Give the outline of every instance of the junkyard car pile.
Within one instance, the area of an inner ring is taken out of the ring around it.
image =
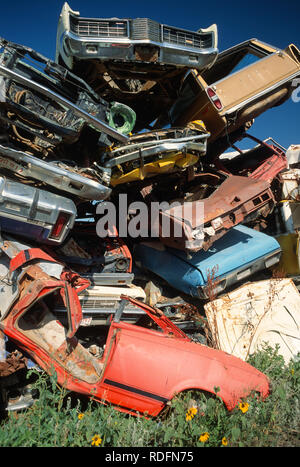
[[[266,398],[270,390],[268,378],[244,360],[265,342],[278,347],[287,362],[300,351],[300,297],[297,287],[299,274],[299,214],[300,146],[293,145],[287,150],[269,136],[263,142],[249,132],[255,117],[289,99],[300,74],[300,50],[292,43],[282,50],[253,38],[222,52],[217,51],[217,25],[195,32],[161,24],[150,19],[84,18],[65,3],[59,19],[55,62],[25,46],[2,39],[0,61],[0,211],[1,242],[0,365],[2,410],[15,410],[30,406],[35,400],[23,377],[32,365],[49,373],[55,371],[60,385],[128,413],[158,415],[177,392],[194,389],[214,394],[216,387],[228,410],[253,391]],[[107,237],[99,229],[109,205],[116,214]],[[138,221],[150,220],[138,231],[137,212],[141,205],[147,209]],[[147,217],[153,205],[168,204],[154,217]],[[124,216],[123,197],[131,207]],[[249,140],[249,150],[238,147]]]

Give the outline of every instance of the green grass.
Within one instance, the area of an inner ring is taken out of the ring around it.
[[[11,413],[0,423],[0,446],[73,447],[101,446],[112,447],[261,447],[281,446],[292,447],[300,446],[300,429],[299,425],[300,415],[299,393],[300,385],[300,361],[290,362],[287,366],[277,351],[265,346],[263,350],[250,357],[249,362],[270,377],[272,388],[271,394],[264,402],[254,397],[249,397],[244,406],[244,412],[238,407],[231,412],[227,411],[219,398],[210,398],[189,393],[175,397],[166,417],[149,420],[123,414],[110,407],[106,407],[91,400],[79,399],[58,386],[54,377],[50,377],[43,373],[39,374],[35,384],[39,391],[40,397],[33,406],[23,412]],[[188,400],[197,397],[198,406],[197,413],[191,413],[187,420]]]

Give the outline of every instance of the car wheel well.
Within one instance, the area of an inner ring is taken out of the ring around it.
[[[174,394],[174,395],[167,404],[163,408],[159,415],[162,418],[167,418],[174,410],[176,398],[182,401],[185,406],[185,410],[188,411],[192,407],[196,406],[198,410],[202,413],[208,400],[208,399],[212,399],[221,401],[225,407],[226,403],[219,397],[218,397],[216,393],[212,392],[199,388],[189,388],[178,391],[180,392]]]
[[[200,393],[208,397],[212,397],[216,398],[216,394],[213,392],[205,390],[201,388],[188,388],[179,392],[177,395],[185,395],[189,393]]]

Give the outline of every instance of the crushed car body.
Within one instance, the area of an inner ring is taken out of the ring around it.
[[[287,151],[280,144],[270,137],[262,141],[246,132],[245,139],[250,139],[257,143],[253,148],[251,148],[242,150],[234,144],[235,153],[225,153],[217,157],[215,161],[219,168],[234,175],[244,175],[256,179],[268,181],[270,183],[282,172],[288,168],[288,164]]]
[[[193,122],[185,128],[173,128],[141,133],[130,137],[128,142],[121,146],[116,146],[102,156],[102,163],[105,168],[111,169],[111,180],[110,182],[113,187],[121,184],[152,177],[158,175],[171,173],[183,170],[198,163],[200,157],[205,155],[206,151],[206,144],[209,134],[205,129],[201,122]]]
[[[201,249],[207,250],[216,240],[220,238],[233,227],[243,222],[247,222],[250,217],[257,216],[263,212],[265,216],[270,213],[274,206],[274,197],[268,181],[258,180],[250,177],[230,176],[207,198],[201,199],[197,201],[197,191],[193,196],[196,200],[186,203],[182,206],[175,206],[161,212],[159,220],[159,229],[161,241],[171,247],[191,252],[195,252]],[[165,238],[163,225],[170,225],[170,231]],[[181,230],[182,235],[178,235]]]
[[[2,231],[27,237],[41,243],[56,244],[62,243],[74,225],[77,214],[76,206],[72,200],[31,186],[0,177],[0,226]]]
[[[200,298],[209,298],[222,292],[227,288],[253,275],[253,274],[277,264],[280,260],[281,250],[280,246],[276,239],[263,233],[242,225],[233,228],[213,244],[207,251],[201,250],[187,256],[186,252],[167,247],[158,242],[148,243],[140,242],[135,248],[135,260],[138,266],[149,270],[166,281],[172,286],[186,294]]]
[[[299,331],[300,317],[300,294],[291,279],[281,278],[266,280],[247,284],[205,305],[205,311],[208,318],[215,347],[246,360],[248,356],[267,344],[275,349],[278,345],[278,353],[283,356],[286,363],[295,358],[300,351],[300,335]]]
[[[167,318],[159,311],[129,297],[124,298],[111,321],[102,358],[97,358],[77,340],[74,335],[81,321],[81,313],[78,307],[78,289],[85,289],[88,285],[79,278],[70,284],[71,276],[64,270],[60,278],[56,279],[43,272],[38,264],[33,264],[18,253],[10,264],[10,271],[14,272],[21,267],[22,273],[17,279],[18,299],[9,310],[1,315],[1,330],[31,356],[46,372],[56,371],[58,382],[70,390],[90,396],[102,403],[112,404],[119,410],[131,413],[137,412],[149,416],[156,416],[177,393],[190,388],[208,391],[214,394],[216,386],[221,388],[219,394],[228,409],[233,409],[241,398],[246,397],[252,391],[257,391],[263,398],[269,394],[269,383],[267,377],[250,365],[224,353],[193,342]],[[142,309],[158,327],[158,330],[148,329],[121,321],[121,316],[125,307],[128,302]],[[50,310],[50,304],[54,294],[60,294],[62,300],[68,308],[68,328],[64,327]],[[171,363],[176,358],[176,367]],[[27,250],[29,256],[32,250]]]
[[[98,59],[102,61],[118,60],[122,62],[139,62],[143,61],[161,64],[204,69],[210,66],[215,60],[218,52],[217,47],[217,29],[215,24],[206,29],[200,29],[196,32],[186,30],[161,24],[148,18],[125,19],[115,18],[87,18],[81,17],[79,12],[71,10],[68,4],[64,3],[59,19],[57,37],[57,55],[59,54],[70,68],[76,60]]]
[[[278,343],[286,363],[295,358],[299,347],[299,316],[300,242],[300,159],[299,145],[281,146],[279,134],[259,138],[249,133],[255,119],[272,107],[282,105],[291,95],[300,77],[300,50],[294,43],[282,50],[257,39],[247,40],[219,53],[217,25],[194,31],[147,18],[85,18],[64,2],[58,21],[55,61],[26,46],[0,38],[0,412],[27,408],[34,404],[34,396],[26,380],[30,367],[57,376],[57,382],[66,389],[128,414],[154,417],[164,412],[176,394],[190,389],[219,396],[229,411],[254,391],[264,399],[271,391],[268,377],[246,362],[250,354],[259,350],[266,339],[275,348]],[[9,396],[16,388],[21,395],[16,400]]]
[[[195,70],[191,70],[184,81],[178,99],[169,111],[171,125],[183,125],[190,121],[197,119],[202,119],[211,135],[211,141],[227,133],[231,133],[269,108],[281,104],[289,98],[294,89],[292,85],[293,80],[300,76],[300,51],[294,44],[290,44],[286,49],[282,50],[255,39],[251,39],[220,53],[214,65],[208,70],[201,74]]]
[[[34,179],[54,187],[61,185],[63,191],[70,190],[72,194],[81,196],[85,199],[106,199],[110,194],[110,172],[98,165],[98,155],[102,148],[116,141],[123,142],[127,141],[127,136],[121,132],[125,127],[128,134],[134,126],[135,118],[134,111],[119,103],[117,111],[115,102],[109,104],[97,96],[87,84],[75,75],[30,48],[1,39],[0,76],[2,84],[2,95],[0,109],[0,132],[6,135],[0,149],[1,168],[22,177]],[[119,114],[132,113],[132,122],[130,126],[122,124],[117,131],[115,122]],[[92,149],[90,141],[94,143]],[[39,71],[42,65],[43,72]]]
[[[85,82],[64,68],[48,59],[37,52],[25,46],[13,43],[2,39],[1,44],[2,52],[1,56],[0,73],[7,98],[3,102],[10,110],[19,112],[21,116],[32,117],[33,121],[44,118],[48,118],[47,125],[49,126],[61,136],[70,139],[78,137],[78,132],[82,130],[84,124],[92,125],[99,131],[103,131],[120,141],[127,140],[117,131],[108,125],[108,119],[105,113],[110,111],[110,106],[103,100],[99,98]],[[48,108],[48,112],[43,116],[43,99],[55,100],[56,106],[60,105],[70,111],[68,113],[63,109]],[[37,64],[44,64],[44,73],[38,72],[36,68],[21,60],[28,57],[32,60],[36,60]],[[79,92],[79,86],[84,89]],[[66,81],[70,86],[65,86]],[[37,108],[40,113],[37,115]]]
[[[196,32],[161,24],[148,18],[82,18],[79,12],[73,11],[66,2],[62,9],[57,28],[56,57],[56,62],[63,65],[85,80],[95,91],[103,96],[108,100],[116,100],[125,104],[134,109],[137,115],[136,128],[139,130],[149,125],[161,114],[162,106],[169,107],[174,102],[180,82],[189,68],[196,68],[202,70],[210,67],[214,62],[218,54],[217,42],[218,37],[216,24]]]

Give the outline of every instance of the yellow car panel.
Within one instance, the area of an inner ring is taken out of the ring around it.
[[[195,164],[198,160],[198,156],[192,154],[188,154],[177,153],[177,154],[161,159],[155,161],[134,169],[127,173],[122,172],[122,169],[116,173],[112,175],[111,180],[111,186],[116,186],[125,183],[141,180],[156,175],[170,173],[175,171],[184,169],[190,166]]]

